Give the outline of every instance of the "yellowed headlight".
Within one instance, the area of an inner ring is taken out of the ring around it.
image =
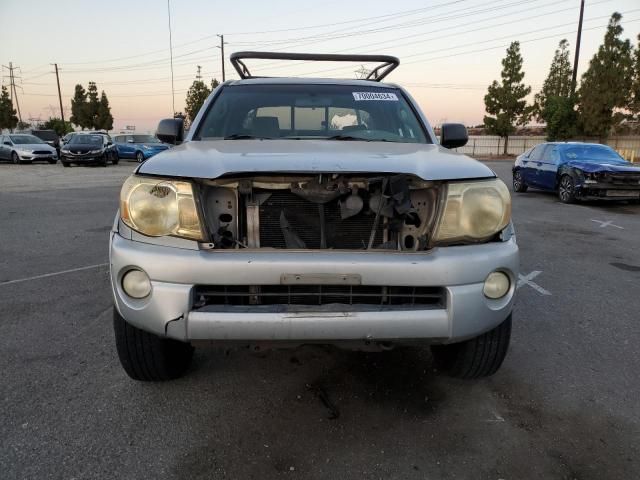
[[[133,229],[145,235],[152,236],[161,236],[170,235],[197,240],[203,240],[201,224],[194,199],[192,186],[189,182],[134,176],[127,178],[122,188],[120,198],[120,211],[123,222]]]
[[[508,225],[511,217],[511,200],[509,192],[504,183],[498,179],[469,182],[453,182],[448,185],[445,203],[434,238],[434,242],[482,241],[490,238]]]

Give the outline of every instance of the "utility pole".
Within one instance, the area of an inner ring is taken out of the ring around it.
[[[13,91],[13,96],[12,100],[15,100],[16,104],[16,108],[18,111],[18,121],[19,119],[21,124],[22,122],[22,116],[20,113],[20,105],[18,102],[18,93],[16,90],[16,82],[15,78],[13,74],[13,63],[9,62],[9,80],[11,83],[11,88]]]
[[[225,42],[224,41],[224,35],[216,35],[221,38],[220,39],[220,45],[221,46],[217,47],[221,49],[221,53],[222,73],[222,80],[224,83],[225,79],[225,65],[224,46]]]
[[[199,81],[201,81],[201,66],[199,65],[197,65],[197,72],[196,79]]]
[[[575,92],[577,82],[577,72],[579,60],[579,56],[581,39],[583,19],[585,1],[581,0],[578,29],[575,49],[575,53],[573,69],[572,77],[571,90],[572,96]]]
[[[57,84],[59,100],[60,107],[60,111],[61,119],[64,126],[65,123],[63,109],[63,105],[61,95],[61,91],[59,78],[58,67],[57,63],[54,64],[55,68],[55,69]]]

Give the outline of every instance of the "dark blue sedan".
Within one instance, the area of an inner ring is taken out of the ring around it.
[[[140,163],[156,154],[169,148],[169,145],[163,143],[156,137],[152,135],[130,134],[121,134],[113,137],[120,158],[134,159]]]
[[[513,170],[513,191],[518,192],[526,192],[529,187],[544,190],[557,192],[560,200],[564,203],[571,203],[579,199],[632,200],[640,199],[640,165],[633,164],[625,160],[609,146],[589,143],[544,143],[538,145],[517,157]]]

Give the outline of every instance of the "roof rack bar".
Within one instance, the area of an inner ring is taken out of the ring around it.
[[[262,52],[252,51],[233,52],[230,57],[230,61],[239,75],[241,79],[257,78],[251,74],[243,60],[248,59],[292,60],[309,61],[342,62],[376,62],[380,64],[368,73],[366,80],[380,81],[399,66],[400,61],[397,57],[385,55],[360,55],[338,54],[319,54],[297,53]]]

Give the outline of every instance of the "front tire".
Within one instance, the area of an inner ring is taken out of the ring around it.
[[[17,153],[16,152],[12,152],[11,159],[12,159],[12,163],[17,165],[18,164],[22,163],[21,162]]]
[[[506,320],[492,330],[472,339],[459,343],[444,345],[435,345],[431,347],[436,367],[454,377],[469,379],[474,379],[492,375],[497,372],[504,360],[509,346],[512,323],[511,313]]]
[[[524,181],[521,170],[515,170],[513,173],[513,188],[514,192],[524,193],[528,190],[528,186]]]
[[[119,162],[119,155],[117,151],[116,150],[113,154],[112,159],[112,163],[113,165],[117,165]]]
[[[71,163],[69,162],[61,161],[62,165],[65,167],[70,167],[71,165]]]
[[[145,158],[144,159],[144,155],[142,152],[138,151],[136,154],[136,160],[139,164],[140,163],[144,162]]]
[[[574,203],[576,199],[575,194],[575,184],[573,178],[569,175],[566,174],[562,176],[558,185],[558,195],[559,199],[562,203],[569,204]]]
[[[142,330],[127,323],[114,306],[113,313],[115,338],[119,359],[124,370],[132,379],[142,381],[164,381],[179,378],[184,374],[190,365],[194,349],[190,344],[171,339],[161,337]]]

